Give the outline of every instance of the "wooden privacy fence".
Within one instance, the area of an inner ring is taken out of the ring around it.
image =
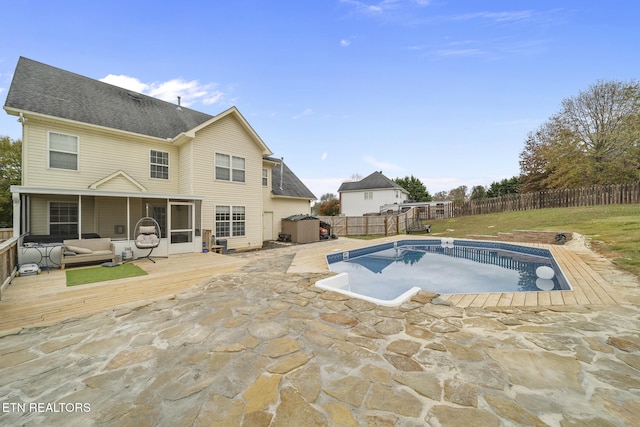
[[[399,234],[406,231],[408,225],[413,221],[418,220],[418,209],[413,208],[408,211],[397,215],[374,216],[318,216],[320,220],[331,225],[331,233],[340,236],[365,235],[388,235]]]
[[[407,228],[435,219],[535,209],[624,204],[640,204],[640,181],[636,183],[544,191],[532,193],[507,195],[500,197],[459,202],[446,202],[432,206],[413,207],[406,212],[394,215],[378,216],[321,216],[320,220],[330,224],[332,228],[332,233],[339,236],[362,235],[391,235],[406,232]]]
[[[462,216],[538,209],[621,204],[640,204],[640,182],[635,183],[587,187],[582,188],[553,190],[531,193],[508,195],[496,198],[472,200],[463,202],[454,202],[444,208],[451,210],[451,216],[456,217]]]

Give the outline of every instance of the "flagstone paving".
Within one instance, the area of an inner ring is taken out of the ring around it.
[[[312,286],[322,273],[286,273],[296,248],[235,255],[253,260],[243,272],[216,276],[173,298],[132,309],[117,309],[43,328],[26,330],[0,338],[0,425],[129,426],[476,426],[634,426],[640,417],[640,296],[637,279],[616,271],[608,262],[599,258],[600,274],[623,295],[623,304],[590,306],[486,307],[456,307],[425,291],[398,307],[382,307]]]

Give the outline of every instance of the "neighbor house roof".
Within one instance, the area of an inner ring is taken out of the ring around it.
[[[377,171],[359,181],[353,182],[346,182],[342,183],[337,192],[361,191],[368,190],[395,189],[408,193],[405,189],[378,171]]]
[[[318,199],[288,167],[281,159],[271,157],[267,157],[264,159],[276,163],[276,164],[272,169],[272,192],[274,196],[300,198],[312,200]]]
[[[172,139],[211,120],[214,116],[171,103],[44,64],[20,56],[5,105],[6,112],[30,112],[163,139]]]

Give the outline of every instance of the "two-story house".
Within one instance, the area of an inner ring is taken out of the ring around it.
[[[338,190],[340,202],[340,211],[341,215],[350,216],[360,216],[371,213],[380,213],[381,206],[389,204],[401,204],[407,200],[409,192],[378,171],[376,171],[359,181],[342,183]]]
[[[136,222],[146,216],[156,218],[162,231],[161,244],[154,253],[161,255],[201,251],[206,229],[217,239],[226,239],[228,248],[243,249],[262,247],[262,241],[273,239],[280,230],[281,218],[300,213],[310,213],[310,202],[316,198],[281,159],[274,158],[268,147],[238,110],[232,107],[214,116],[164,101],[21,57],[18,62],[4,108],[8,114],[17,116],[23,127],[22,184],[11,188],[14,204],[14,235],[39,236],[46,242],[89,235],[108,237],[115,241],[117,251],[130,247]]]

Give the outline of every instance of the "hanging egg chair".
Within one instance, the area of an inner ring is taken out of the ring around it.
[[[159,224],[153,217],[142,217],[136,224],[134,229],[135,241],[135,245],[138,249],[149,250],[148,255],[136,259],[146,258],[155,263],[155,261],[151,256],[151,254],[155,248],[159,246],[161,239],[161,229]]]

